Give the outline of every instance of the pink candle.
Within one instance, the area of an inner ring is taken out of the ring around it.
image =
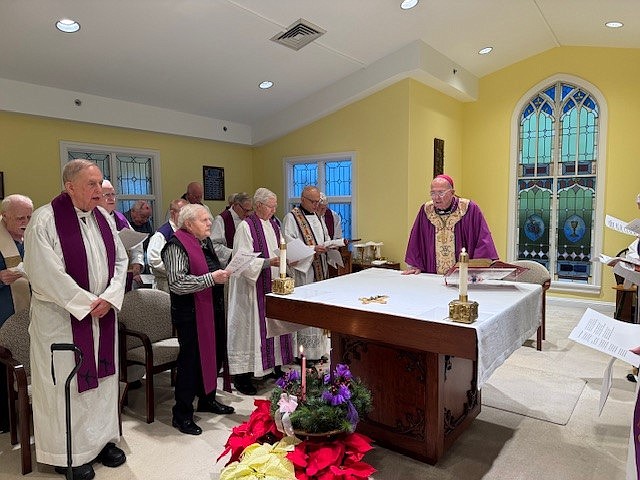
[[[306,395],[306,358],[303,352],[303,346],[300,346],[301,369],[301,400],[305,401]]]

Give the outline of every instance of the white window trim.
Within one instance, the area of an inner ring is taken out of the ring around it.
[[[507,258],[512,261],[517,257],[515,247],[517,226],[516,222],[517,212],[517,191],[516,186],[519,138],[519,119],[523,108],[530,100],[532,96],[544,88],[557,82],[566,82],[585,89],[597,100],[599,111],[599,121],[598,144],[596,200],[594,224],[594,240],[592,248],[594,254],[602,251],[604,224],[604,211],[605,179],[606,167],[608,111],[607,104],[604,96],[596,86],[577,76],[566,74],[555,74],[532,87],[520,98],[513,110],[511,121],[509,195],[512,200],[509,202],[508,219],[508,229]],[[551,292],[600,294],[602,286],[602,264],[592,259],[593,285],[571,284],[567,282],[551,281]],[[555,261],[554,257],[549,261]]]
[[[290,187],[293,182],[293,172],[292,165],[303,163],[313,163],[328,162],[346,158],[350,160],[351,164],[351,190],[352,194],[349,196],[328,196],[329,201],[334,203],[347,202],[351,203],[351,234],[352,238],[357,238],[357,226],[356,213],[357,209],[356,200],[356,184],[357,164],[355,151],[350,151],[327,154],[309,155],[301,156],[283,157],[284,191],[285,216],[288,213],[290,204],[299,204],[300,197],[289,197]],[[324,170],[319,168],[318,173],[318,188],[323,191],[322,185],[324,185]]]
[[[115,159],[114,154],[124,154],[136,156],[149,156],[152,160],[152,180],[155,194],[151,195],[119,195],[120,200],[126,200],[130,197],[137,199],[144,199],[153,200],[154,206],[153,216],[154,220],[154,225],[157,229],[164,221],[164,212],[162,198],[160,163],[160,152],[156,150],[130,148],[110,145],[89,144],[67,141],[60,141],[60,150],[61,172],[68,161],[68,152],[76,150],[95,153],[109,152],[113,156],[110,158]],[[62,185],[63,190],[65,185]],[[114,180],[114,187],[116,183]]]

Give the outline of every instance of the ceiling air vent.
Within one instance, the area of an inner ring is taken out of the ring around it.
[[[304,19],[299,19],[287,28],[286,31],[277,34],[271,38],[271,40],[297,51],[321,36],[327,31]]]

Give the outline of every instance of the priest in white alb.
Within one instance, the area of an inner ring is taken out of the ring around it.
[[[300,205],[294,208],[284,217],[283,224],[284,236],[287,243],[298,238],[308,246],[314,248],[315,254],[310,262],[301,267],[302,263],[293,268],[293,275],[295,286],[302,286],[328,278],[327,248],[337,248],[345,244],[343,239],[331,240],[326,226],[317,214],[321,199],[321,193],[316,186],[305,186],[302,191]],[[322,329],[315,327],[307,327],[296,332],[298,345],[302,346],[307,359],[318,360],[324,356],[328,358],[330,351],[330,340],[328,336]]]
[[[97,461],[108,467],[117,467],[126,461],[125,453],[114,444],[120,438],[118,416],[119,398],[116,312],[122,305],[128,261],[127,254],[117,234],[115,223],[105,210],[97,206],[102,196],[102,173],[95,163],[79,159],[66,164],[63,173],[64,192],[35,211],[25,233],[25,268],[32,287],[31,318],[29,330],[31,343],[32,402],[36,454],[38,462],[54,465],[57,473],[65,474],[67,463],[65,399],[65,381],[77,362],[72,352],[56,352],[54,357],[55,385],[52,376],[50,346],[55,343],[74,343],[83,353],[82,366],[71,382],[71,426],[73,479],[88,480],[94,477],[92,462]]]
[[[246,217],[238,226],[234,239],[233,255],[243,252],[257,252],[262,254],[252,261],[250,265],[237,276],[231,276],[229,288],[228,329],[228,349],[230,373],[234,376],[234,384],[237,390],[244,394],[254,395],[258,392],[252,382],[252,376],[262,377],[273,372],[276,367],[292,363],[293,359],[293,339],[290,334],[270,338],[266,337],[265,295],[271,291],[271,280],[278,277],[279,258],[275,251],[279,247],[280,229],[274,218],[277,202],[276,194],[265,188],[259,188],[254,195],[254,213]]]

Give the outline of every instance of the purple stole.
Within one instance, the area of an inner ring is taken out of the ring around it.
[[[164,237],[166,242],[167,241],[173,236],[174,232],[173,228],[169,222],[167,222],[161,226],[157,231],[161,233]]]
[[[266,338],[266,324],[265,295],[271,292],[271,267],[263,269],[256,282],[256,292],[259,314],[259,323],[261,342],[262,365],[264,370],[275,366],[275,356],[274,352],[275,338]],[[261,252],[263,258],[268,259],[270,255],[261,220],[260,220],[255,213],[245,218],[249,226],[253,242],[254,252]],[[281,355],[283,364],[289,364],[293,362],[293,350],[291,334],[280,336]],[[281,238],[279,226],[273,217],[269,220],[275,233],[277,239]]]
[[[334,239],[334,219],[332,211],[328,208],[327,207],[324,214],[324,218],[328,233],[330,239]]]
[[[193,294],[194,298],[201,369],[205,393],[208,394],[217,388],[217,374],[215,330],[214,325],[213,295],[212,288],[207,288]],[[183,230],[176,230],[173,235],[180,241],[188,256],[189,262],[189,273],[200,276],[209,273],[209,268],[199,240],[191,234]]]
[[[632,430],[634,451],[636,478],[640,479],[640,390],[637,395],[634,411]]]
[[[116,230],[120,231],[126,228],[130,228],[130,224],[126,218],[121,212],[114,210],[112,213],[116,226]],[[126,278],[125,288],[125,292],[128,292],[132,290],[133,278],[133,274],[131,271],[127,271]]]
[[[84,360],[80,369],[77,374],[78,391],[81,392],[98,387],[98,378],[103,378],[115,374],[114,347],[116,330],[115,329],[116,319],[114,309],[110,308],[106,315],[99,319],[99,339],[98,366],[94,360],[95,356],[91,313],[79,320],[70,314],[70,318],[74,344],[82,351]],[[66,271],[76,282],[80,288],[89,291],[88,261],[80,227],[80,220],[77,215],[71,199],[67,193],[63,193],[51,201],[56,229],[60,242]],[[115,268],[116,247],[113,233],[106,218],[97,208],[91,212],[97,222],[105,246],[108,266],[109,284],[113,277]]]
[[[233,247],[233,243],[235,232],[235,224],[230,209],[227,209],[220,213],[223,220],[225,229],[225,238],[228,249]]]

